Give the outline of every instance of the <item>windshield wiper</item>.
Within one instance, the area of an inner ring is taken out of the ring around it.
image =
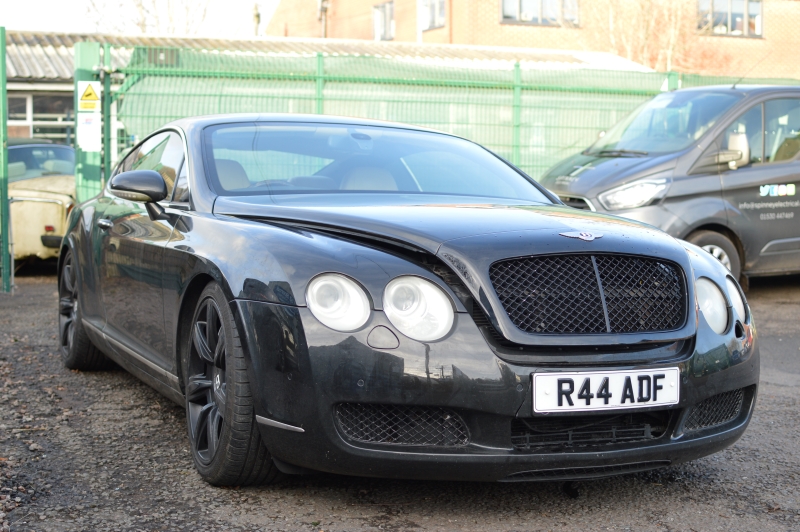
[[[610,149],[606,150],[601,150],[590,155],[595,155],[617,157],[639,157],[648,155],[648,152],[644,151],[635,150],[617,149]]]

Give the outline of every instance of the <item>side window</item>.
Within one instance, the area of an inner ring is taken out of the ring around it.
[[[168,197],[171,195],[176,178],[184,157],[183,144],[179,134],[172,132],[166,132],[152,137],[143,143],[136,154],[131,165],[131,170],[153,170],[161,174],[167,185]]]
[[[129,154],[124,158],[122,162],[118,164],[117,173],[125,172],[130,170],[132,165],[136,158],[139,149],[138,147],[131,150]]]
[[[742,153],[742,158],[737,161],[739,166],[763,162],[763,106],[760,104],[747,111],[727,127],[720,140],[722,150],[738,151]]]
[[[188,165],[186,161],[184,161],[177,180],[175,186],[174,196],[172,201],[177,202],[189,202],[188,173]]]
[[[792,160],[800,151],[800,99],[793,98],[769,100],[765,104],[765,134],[766,162],[774,162]]]

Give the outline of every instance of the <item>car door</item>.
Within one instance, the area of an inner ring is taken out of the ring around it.
[[[171,368],[171,358],[168,354],[165,336],[162,282],[164,248],[172,232],[172,227],[167,220],[151,220],[143,203],[112,197],[99,223],[105,225],[100,282],[106,317],[104,332],[112,347],[126,355],[129,350],[163,369]],[[176,132],[169,131],[157,134],[144,141],[141,146],[127,157],[123,165],[124,170],[155,170],[164,177],[170,194],[184,158],[183,140]]]
[[[730,226],[740,235],[746,252],[745,270],[754,273],[800,270],[800,197],[796,194],[800,182],[800,98],[776,98],[757,104],[737,119],[723,134],[723,148],[749,152],[749,162],[735,169],[725,169],[722,173],[723,194],[727,204]]]

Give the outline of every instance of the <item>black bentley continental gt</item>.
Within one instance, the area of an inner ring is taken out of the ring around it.
[[[515,167],[479,145],[455,136],[399,124],[316,115],[228,115],[177,120],[147,137],[120,162],[102,193],[73,210],[59,259],[60,349],[67,367],[89,370],[115,362],[185,408],[192,453],[200,475],[215,486],[270,482],[283,473],[327,472],[378,477],[488,481],[572,480],[643,471],[688,461],[724,449],[742,436],[754,410],[759,374],[759,351],[752,316],[737,281],[707,252],[642,223],[568,207]]]

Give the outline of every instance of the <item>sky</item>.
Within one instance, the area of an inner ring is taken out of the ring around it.
[[[133,26],[123,24],[132,17],[124,9],[132,9],[132,0],[0,0],[0,26],[5,26],[7,30],[20,30],[75,33],[122,33],[135,34],[140,32]],[[263,34],[265,25],[280,0],[209,0],[205,19],[197,28],[196,35],[212,37],[231,38],[248,38],[255,34],[253,18],[254,5],[258,3],[261,16],[260,34]],[[166,6],[170,0],[142,0],[147,4]],[[153,28],[147,32],[153,34],[163,34],[169,32]],[[204,0],[194,0],[190,5],[199,5]],[[174,0],[177,5],[190,0]]]

